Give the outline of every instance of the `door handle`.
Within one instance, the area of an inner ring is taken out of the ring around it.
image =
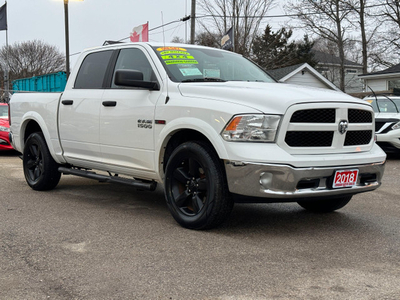
[[[62,103],[64,105],[72,105],[73,104],[73,100],[62,100],[61,104]]]
[[[103,101],[102,104],[103,106],[108,107],[114,107],[118,104],[117,103],[116,101]]]

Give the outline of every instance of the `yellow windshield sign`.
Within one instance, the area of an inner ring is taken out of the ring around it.
[[[171,50],[186,51],[187,51],[186,49],[178,47],[159,47],[161,48],[157,48],[157,51],[161,52],[159,51]]]
[[[198,62],[186,49],[177,47],[161,47],[156,50],[160,52],[160,55],[162,59],[165,63],[167,65],[186,64],[190,64],[194,65],[199,63]]]
[[[188,52],[184,51],[174,50],[170,50],[168,51],[164,51],[160,52],[160,55],[164,55],[175,54],[185,54]]]
[[[185,54],[187,55],[170,55],[161,56],[163,60],[172,59],[194,59],[194,57],[190,55],[188,55],[190,53]]]
[[[168,65],[179,64],[198,64],[198,61],[194,60],[168,60],[164,62]]]

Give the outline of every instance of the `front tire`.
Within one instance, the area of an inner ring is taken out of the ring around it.
[[[42,133],[38,132],[30,135],[26,141],[23,153],[23,168],[26,181],[31,188],[39,191],[52,189],[57,186],[61,176],[61,174],[58,170],[58,164],[55,162],[50,153]]]
[[[349,196],[345,196],[334,198],[323,200],[325,199],[310,200],[298,201],[297,203],[303,208],[312,212],[319,213],[327,213],[332,212],[341,208],[348,204],[352,197],[351,195]]]
[[[181,226],[191,229],[209,229],[217,226],[227,219],[233,207],[233,200],[228,190],[224,171],[219,159],[215,152],[207,144],[199,142],[187,142],[178,146],[173,152],[167,163],[165,175],[165,194],[168,207],[173,217]]]

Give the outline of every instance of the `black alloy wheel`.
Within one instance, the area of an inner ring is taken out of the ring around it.
[[[60,180],[61,174],[58,170],[58,164],[55,162],[50,153],[42,133],[33,133],[28,138],[25,145],[23,153],[23,166],[25,178],[30,187],[35,190],[49,190],[54,188]]]
[[[206,144],[199,142],[187,142],[177,147],[173,152],[167,164],[166,170],[165,189],[166,198],[168,206],[175,220],[184,227],[194,229],[208,229],[216,226],[220,224],[228,217],[233,206],[233,202],[228,191],[225,176],[218,157],[212,149]]]

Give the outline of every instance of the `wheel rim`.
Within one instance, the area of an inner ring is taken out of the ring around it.
[[[171,187],[174,204],[182,213],[188,216],[194,216],[199,214],[204,208],[208,198],[209,182],[202,165],[199,161],[193,158],[187,158],[182,160],[178,166],[173,172],[171,180]]]
[[[26,173],[29,178],[30,181],[35,182],[39,180],[43,173],[44,169],[43,158],[41,149],[39,145],[35,144],[31,144],[28,148],[27,154],[26,167]]]

